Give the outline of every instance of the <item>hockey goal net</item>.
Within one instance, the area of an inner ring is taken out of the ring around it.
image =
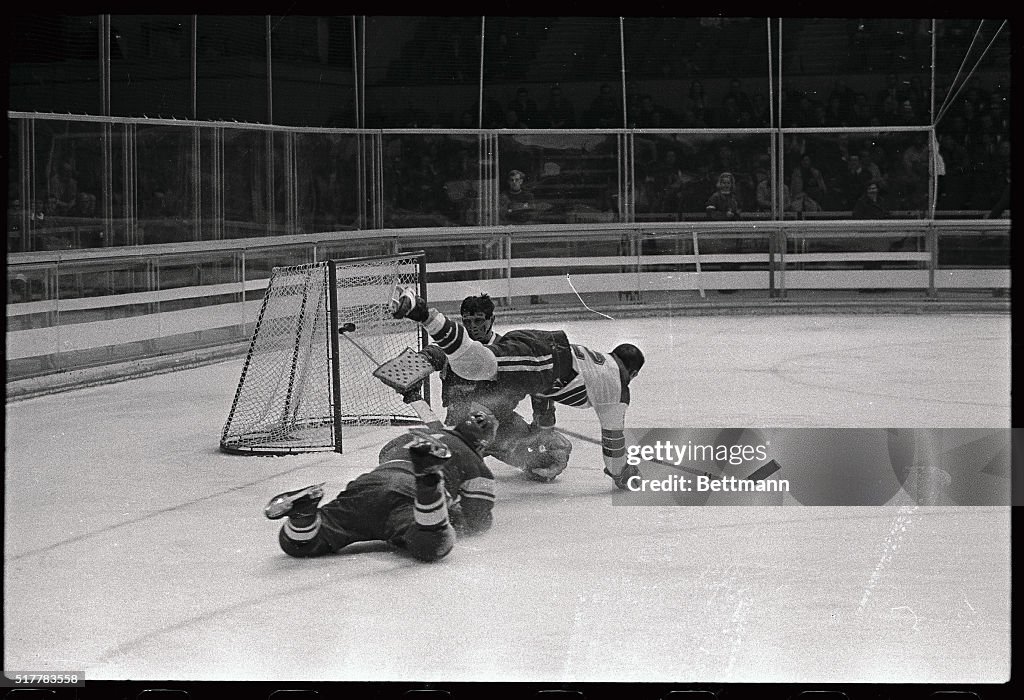
[[[418,421],[417,415],[396,392],[371,375],[378,365],[400,354],[405,348],[420,349],[425,341],[421,330],[406,321],[391,318],[388,307],[394,285],[415,286],[426,299],[424,253],[404,253],[397,256],[333,260],[272,270],[229,415],[222,432],[220,447],[225,452],[243,454],[287,454],[322,451],[342,451],[342,428],[346,425],[391,425]]]

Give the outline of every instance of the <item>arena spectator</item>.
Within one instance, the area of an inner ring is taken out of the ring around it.
[[[876,108],[881,111],[886,100],[891,99],[893,103],[898,105],[902,101],[904,94],[901,85],[901,81],[896,73],[890,71],[885,78],[885,85],[878,93],[875,100]]]
[[[877,219],[890,218],[891,214],[888,209],[884,200],[881,196],[879,185],[876,181],[871,181],[866,185],[863,193],[854,205],[852,215],[852,219]]]
[[[884,153],[877,145],[871,144],[864,147],[860,150],[860,160],[863,168],[867,170],[871,176],[871,179],[878,183],[883,189],[887,183],[887,174],[883,172],[879,163],[879,157],[884,157]]]
[[[575,128],[575,112],[573,104],[563,96],[562,89],[559,85],[552,85],[549,91],[549,99],[543,112],[544,116],[542,123],[545,128],[560,129]]]
[[[730,81],[728,90],[723,97],[722,101],[723,109],[727,100],[731,99],[735,101],[736,110],[740,113],[746,112],[753,113],[753,106],[750,98],[742,88],[742,83],[739,78],[734,77]]]
[[[771,127],[771,111],[767,99],[764,94],[758,91],[754,93],[751,99],[752,107],[752,127]]]
[[[812,116],[810,126],[823,128],[830,126],[827,115],[826,106],[817,100],[812,100]]]
[[[653,97],[649,94],[644,94],[640,96],[639,104],[635,116],[631,116],[630,120],[633,126],[640,128],[657,128],[660,121],[659,114],[662,110],[660,106],[656,104]]]
[[[790,187],[793,198],[797,200],[801,195],[805,195],[819,205],[823,204],[827,191],[826,183],[820,171],[812,162],[810,153],[804,153],[801,158],[799,164],[791,173]]]
[[[49,181],[49,188],[47,214],[52,215],[63,215],[70,214],[77,202],[78,190],[78,181],[75,175],[73,164],[69,160],[65,160],[60,163],[57,170],[51,177]]]
[[[839,76],[834,82],[833,86],[828,96],[828,103],[831,104],[834,100],[838,100],[838,107],[839,113],[847,115],[852,107],[856,93],[849,85],[845,78]]]
[[[791,109],[790,121],[790,125],[796,127],[805,127],[813,124],[814,116],[814,107],[811,99],[807,94],[802,94],[797,98],[795,111]]]
[[[812,198],[804,191],[790,197],[790,203],[787,209],[796,214],[798,219],[803,219],[805,214],[810,213],[817,213],[823,210],[821,204]]]
[[[682,205],[681,198],[684,177],[678,162],[675,150],[670,149],[665,151],[661,160],[657,162],[652,170],[650,186],[652,200],[651,205],[652,211],[668,213],[680,213]]]
[[[518,87],[515,98],[509,102],[507,109],[516,112],[520,126],[516,128],[534,128],[540,125],[540,116],[536,102],[530,97],[527,87]]]
[[[1010,130],[1010,123],[1009,116],[1007,112],[1006,98],[999,92],[993,92],[990,98],[989,107],[988,111],[992,118],[997,137],[1000,140],[1009,138]]]
[[[505,111],[505,120],[501,127],[507,129],[520,129],[527,128],[525,124],[520,120],[518,112],[515,109],[509,108]]]
[[[910,100],[918,113],[918,117],[922,117],[928,113],[929,100],[929,93],[922,83],[921,77],[916,74],[910,77],[906,90],[905,98]]]
[[[824,125],[830,127],[841,127],[848,126],[848,114],[846,109],[843,105],[842,98],[838,95],[831,95],[825,113]]]
[[[725,96],[722,106],[717,115],[717,126],[720,128],[743,128],[744,124],[743,115],[735,98],[731,96]],[[749,111],[747,114],[749,120]]]
[[[693,115],[694,123],[699,127],[703,127],[708,125],[710,120],[707,97],[704,89],[703,84],[700,80],[692,80],[689,87],[686,99],[687,107]]]
[[[437,159],[423,153],[417,160],[417,164],[405,171],[402,206],[411,210],[423,213],[438,213],[448,201],[443,189],[444,179],[437,167]]]
[[[618,100],[614,97],[610,84],[604,83],[599,86],[599,93],[592,101],[587,116],[586,123],[593,128],[613,128],[621,125],[622,119]]]
[[[888,94],[881,102],[876,114],[879,125],[885,125],[887,126],[899,124],[899,109],[900,101]]]
[[[718,178],[715,192],[708,198],[705,208],[708,218],[714,220],[735,220],[739,218],[742,210],[736,191],[736,182],[732,172],[722,172]]]
[[[771,184],[771,179],[767,170],[763,168],[758,168],[755,172],[755,177],[757,182],[755,195],[756,207],[757,211],[764,212],[772,212],[774,195]],[[792,199],[788,185],[782,184],[783,198],[782,207],[783,211],[792,211]]]
[[[534,204],[534,195],[529,191],[523,188],[525,181],[525,173],[519,170],[511,170],[507,177],[507,189],[500,195],[500,208],[499,215],[501,224],[514,224],[527,222],[532,216]]]
[[[976,136],[978,131],[977,108],[975,103],[965,99],[960,102],[960,116],[962,117],[964,125],[964,132],[969,140]]]
[[[849,122],[849,126],[866,126],[870,125],[873,112],[868,101],[866,93],[859,92],[854,94],[854,99],[850,109]]]
[[[848,156],[847,165],[847,171],[842,186],[842,195],[844,207],[852,210],[857,201],[865,192],[868,184],[875,179],[870,171],[865,168],[858,153],[852,153]]]
[[[741,159],[734,148],[728,143],[721,143],[716,150],[716,154],[711,166],[713,170],[729,172],[734,174],[744,169],[742,163]]]
[[[899,105],[896,121],[896,125],[901,126],[913,126],[921,123],[915,104],[910,98],[905,98]]]
[[[96,215],[96,200],[95,195],[85,192],[80,191],[77,196],[75,206],[71,212],[72,215],[85,218],[94,218]]]

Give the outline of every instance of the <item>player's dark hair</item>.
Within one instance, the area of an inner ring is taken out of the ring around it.
[[[623,363],[627,370],[631,372],[639,372],[645,362],[645,358],[640,349],[633,345],[628,343],[619,345],[612,350],[612,354],[619,358]]]
[[[488,320],[493,316],[494,308],[494,303],[486,293],[483,293],[478,296],[469,296],[464,299],[460,308],[460,315],[471,315],[477,313],[483,313]]]

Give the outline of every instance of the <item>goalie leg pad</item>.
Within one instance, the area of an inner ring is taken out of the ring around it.
[[[536,431],[508,451],[508,464],[521,468],[528,479],[544,482],[553,481],[567,466],[572,449],[572,443],[563,435],[557,431],[545,429]]]

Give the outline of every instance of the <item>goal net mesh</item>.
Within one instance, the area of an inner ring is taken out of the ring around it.
[[[371,375],[378,365],[409,348],[420,349],[420,334],[416,325],[390,317],[388,306],[394,284],[411,285],[420,290],[420,256],[334,261],[336,286],[332,288],[329,262],[273,268],[230,412],[222,433],[221,450],[237,453],[285,454],[339,449],[338,438],[343,425],[384,425],[417,421],[416,415],[396,392]],[[337,328],[349,329],[337,334],[330,310],[335,309]]]

